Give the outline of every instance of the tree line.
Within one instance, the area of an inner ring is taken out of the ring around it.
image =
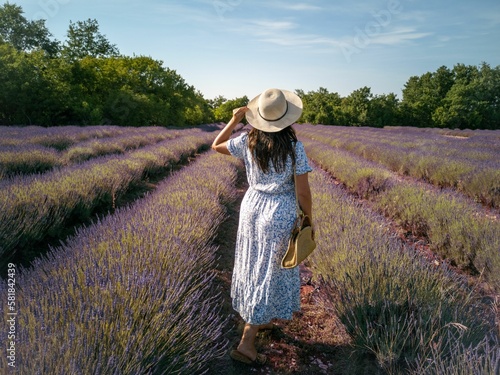
[[[34,124],[48,126],[73,124],[80,125],[100,124],[139,125],[195,125],[213,121],[213,111],[200,93],[173,70],[163,66],[163,62],[146,56],[124,56],[120,54],[117,46],[109,42],[99,30],[98,21],[91,19],[70,23],[67,33],[67,40],[62,43],[53,39],[43,20],[32,21],[25,19],[21,6],[5,3],[0,10],[0,124]]]
[[[107,40],[106,36],[101,34],[97,20],[70,22],[66,40],[62,42],[55,40],[43,20],[30,21],[25,18],[21,7],[7,2],[0,9],[0,125],[34,124],[48,126],[74,124],[82,125],[113,124],[132,126],[162,125],[182,126],[229,120],[233,108],[249,103],[246,96],[229,100],[222,96],[212,99],[207,99],[173,70],[164,66],[163,62],[146,56],[122,56],[118,47]],[[404,87],[401,101],[394,93],[374,95],[369,87],[361,87],[345,97],[324,88],[307,92],[297,88],[296,92],[304,101],[304,112],[299,122],[354,126],[404,126],[484,129],[500,129],[500,65],[493,68],[484,62],[479,66],[455,65],[452,69],[442,66],[436,71],[409,78]]]
[[[410,77],[402,91],[403,99],[399,100],[395,94],[373,95],[369,87],[364,87],[354,91],[347,97],[342,97],[336,93],[331,93],[325,88],[306,93],[297,90],[304,102],[304,111],[301,121],[311,123],[380,127],[387,126],[403,126],[481,129],[500,129],[500,66],[493,68],[483,62],[479,67],[457,64],[452,69],[442,66],[435,72]]]

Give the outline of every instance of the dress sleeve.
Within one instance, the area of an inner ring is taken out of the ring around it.
[[[229,139],[227,142],[227,148],[231,155],[232,155],[240,159],[244,159],[245,149],[247,146],[247,134],[245,133],[235,138]]]
[[[301,175],[312,171],[312,169],[309,164],[307,156],[303,145],[299,140],[296,144],[296,149],[295,147],[296,155],[296,173],[297,175]]]

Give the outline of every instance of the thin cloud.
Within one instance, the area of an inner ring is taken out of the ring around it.
[[[241,32],[249,33],[253,34],[255,39],[261,42],[272,44],[280,46],[293,47],[310,48],[320,46],[336,46],[340,45],[340,41],[322,35],[307,33],[299,33],[300,25],[290,21],[254,20],[247,20],[246,25],[243,29],[241,26],[237,29]]]
[[[270,33],[274,33],[278,31],[289,30],[296,28],[296,24],[288,21],[281,21],[261,20],[250,21],[253,27],[257,27],[259,33],[267,34]]]
[[[421,39],[434,34],[430,32],[418,32],[413,28],[400,28],[386,33],[382,33],[371,38],[370,41],[373,44],[392,45],[396,45],[403,44],[409,41],[414,40]]]
[[[295,47],[313,49],[320,51],[332,51],[337,48],[341,48],[347,45],[357,48],[363,48],[369,45],[377,45],[394,46],[406,44],[410,42],[419,40],[433,35],[433,33],[427,32],[419,32],[415,29],[411,28],[401,28],[392,31],[371,36],[365,34],[363,35],[356,34],[352,36],[337,38],[323,35],[309,34],[302,34],[295,32],[281,33],[277,34],[275,33],[259,34],[259,41],[286,47]]]
[[[290,35],[272,36],[264,37],[260,38],[260,42],[261,41],[281,46],[296,47],[308,48],[325,46],[330,47],[337,47],[341,45],[340,41],[332,38],[328,38],[316,35],[296,35]]]
[[[478,15],[479,18],[484,20],[487,27],[494,27],[500,25],[500,10],[493,10],[490,12],[484,12]]]
[[[398,18],[404,21],[412,21],[416,22],[421,23],[428,21],[432,16],[433,15],[429,12],[425,11],[402,11],[404,12],[400,12],[397,16]]]
[[[261,2],[258,6],[269,8],[285,10],[292,11],[319,11],[324,9],[323,7],[304,2],[302,3],[293,3],[281,1],[267,1],[265,2]]]
[[[295,11],[318,11],[323,9],[321,7],[305,3],[300,3],[298,4],[285,4],[285,9],[287,9]]]

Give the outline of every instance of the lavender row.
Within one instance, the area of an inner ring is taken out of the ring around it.
[[[63,163],[67,165],[76,162],[82,162],[94,157],[110,154],[120,154],[130,150],[136,149],[163,141],[167,139],[172,139],[181,136],[184,132],[181,130],[168,130],[164,128],[153,127],[147,128],[136,128],[128,130],[127,133],[111,138],[92,140],[88,140],[74,145],[65,150],[62,154]]]
[[[25,143],[14,145],[0,146],[0,178],[21,174],[42,173],[53,168],[66,166],[100,156],[111,154],[120,154],[129,150],[142,147],[182,135],[183,130],[170,130],[159,127],[135,128],[124,128],[120,130],[97,133],[97,129],[92,128],[86,133],[76,133],[81,137],[67,140],[68,147],[61,151],[55,148],[41,145],[36,142],[31,143],[27,133],[28,139],[16,138],[17,141],[21,141]],[[99,137],[90,137],[97,134]],[[37,140],[41,137],[33,137]],[[69,145],[74,140],[74,144]]]
[[[426,129],[406,127],[387,127],[382,129],[376,128],[349,128],[341,127],[340,132],[349,137],[355,137],[362,142],[367,141],[371,141],[377,144],[393,147],[399,146],[410,151],[421,148],[424,154],[442,156],[448,159],[457,158],[461,158],[463,154],[469,154],[471,161],[478,162],[495,159],[500,147],[500,131],[484,131],[478,130],[465,132],[461,131],[457,132],[440,129]],[[318,128],[326,128],[324,125]]]
[[[41,175],[21,177],[7,185],[0,184],[0,255],[4,261],[16,251],[21,252],[46,238],[59,238],[70,220],[82,222],[89,218],[96,209],[107,210],[113,208],[116,200],[132,186],[142,180],[144,176],[167,169],[211,142],[214,134],[197,129],[185,130],[184,137],[166,141],[119,156],[110,156],[94,159],[86,163],[73,166]]]
[[[450,136],[436,132],[423,131],[414,129],[393,129],[351,128],[307,125],[301,127],[302,134],[356,154],[370,160],[381,164],[396,172],[424,180],[441,187],[451,187],[488,206],[500,207],[500,132],[493,132],[483,133],[474,131],[469,137]]]
[[[6,126],[0,126],[0,146],[15,146],[27,144],[35,144],[53,148],[57,150],[63,150],[74,144],[91,139],[96,139],[116,136],[127,132],[127,128],[116,126],[88,126],[84,127],[76,126],[51,127],[31,126],[24,127]]]
[[[427,158],[429,162],[439,159],[441,164],[446,165],[457,162],[464,163],[464,167],[496,167],[500,166],[498,158],[500,151],[500,131],[497,136],[476,134],[467,138],[444,136],[436,132],[426,132],[415,128],[399,129],[387,128],[383,129],[363,128],[353,128],[318,126],[308,126],[300,128],[312,131],[311,137],[317,130],[323,139],[328,139],[331,144],[355,153],[366,158],[377,162],[388,163],[392,170],[408,174],[413,170],[424,178],[430,179],[434,163],[425,170]]]
[[[414,235],[426,238],[432,250],[455,265],[470,272],[483,275],[493,288],[500,290],[500,228],[500,223],[488,217],[472,202],[452,191],[433,189],[425,184],[400,180],[389,171],[378,164],[374,163],[345,151],[304,137],[303,141],[309,156],[322,167],[346,185],[350,191],[370,200],[379,211],[406,228],[412,231]]]
[[[429,373],[446,363],[451,374],[462,368],[465,373],[494,373],[500,355],[491,308],[481,302],[481,297],[468,287],[466,280],[449,269],[446,264],[436,265],[423,260],[412,250],[390,235],[389,225],[383,218],[357,203],[339,185],[335,185],[327,173],[317,169],[310,176],[317,233],[317,248],[309,258],[314,274],[321,280],[331,309],[336,312],[351,338],[354,351],[345,369],[345,373],[360,373],[359,361],[366,363],[366,355],[373,355],[382,372],[420,374]]]
[[[225,202],[234,200],[238,164],[230,158],[215,154],[201,156],[192,164],[175,173],[158,186],[154,193],[78,232],[63,245],[52,250],[46,259],[38,259],[30,270],[18,270],[16,277],[16,306],[18,306],[16,338],[16,362],[21,374],[147,374],[154,373],[183,374],[206,373],[208,362],[221,355],[226,345],[223,332],[226,321],[220,314],[221,298],[214,283],[216,250],[211,244],[219,225],[227,216]],[[7,368],[5,354],[0,358],[1,368]],[[1,330],[0,341],[7,342],[6,331]],[[7,283],[1,282],[0,293],[6,293]],[[1,299],[0,303],[2,311],[6,311],[6,299]]]
[[[35,173],[42,173],[62,165],[61,156],[60,152],[54,149],[39,145],[27,144],[28,145],[4,146],[0,146],[0,180],[2,180],[16,175],[20,175]]]

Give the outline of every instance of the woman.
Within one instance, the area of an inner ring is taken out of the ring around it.
[[[299,118],[302,112],[302,100],[292,92],[270,88],[249,102],[248,106],[233,110],[233,117],[212,143],[212,148],[222,154],[232,155],[244,160],[249,187],[243,199],[241,206],[231,290],[233,307],[246,322],[241,340],[236,350],[231,351],[231,358],[246,363],[263,364],[266,360],[265,356],[256,352],[255,339],[259,329],[272,328],[271,319],[291,319],[293,312],[300,310],[300,280],[298,267],[291,269],[281,268],[281,260],[285,254],[290,234],[297,216],[293,168],[296,167],[297,194],[301,210],[312,219],[312,202],[307,173],[311,171],[302,143],[298,141],[291,125]],[[245,116],[253,129],[248,133],[229,139],[235,127]]]

